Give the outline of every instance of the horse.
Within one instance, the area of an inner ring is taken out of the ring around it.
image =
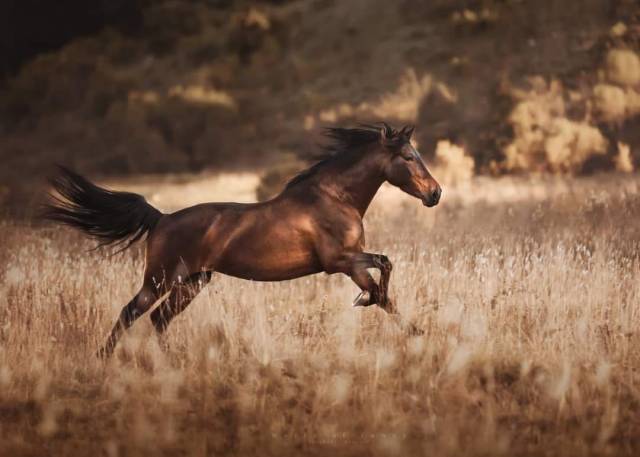
[[[126,249],[139,240],[146,239],[145,265],[142,285],[130,302],[123,307],[104,345],[96,352],[99,357],[110,357],[123,333],[140,317],[161,301],[149,316],[158,335],[163,335],[172,319],[182,312],[211,279],[214,272],[254,281],[283,281],[323,272],[328,274],[343,273],[361,289],[352,306],[377,306],[399,319],[397,308],[387,294],[393,264],[384,254],[366,252],[363,218],[378,189],[387,182],[421,201],[428,208],[438,204],[442,191],[410,140],[415,127],[405,126],[399,131],[384,123],[379,125],[361,125],[356,128],[327,128],[324,133],[328,139],[322,160],[292,178],[279,195],[267,201],[254,203],[219,202],[200,204],[167,214],[153,207],[139,194],[103,189],[71,170],[61,166],[49,182],[54,192],[49,192],[42,217],[78,229],[104,245]],[[367,269],[379,269],[380,276],[377,282]],[[410,324],[408,331],[415,334],[422,331]]]

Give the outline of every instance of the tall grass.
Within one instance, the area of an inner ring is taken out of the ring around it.
[[[386,195],[379,199],[366,220],[369,251],[386,253],[394,263],[392,290],[401,312],[425,330],[424,337],[407,337],[378,308],[351,309],[357,288],[345,277],[319,275],[281,283],[255,283],[219,276],[170,327],[164,341],[158,342],[146,316],[138,321],[107,364],[93,356],[119,312],[139,285],[142,266],[141,249],[111,257],[87,250],[92,245],[69,231],[4,222],[0,259],[0,455],[420,455],[636,455],[640,449],[640,336],[639,183],[637,178],[596,177],[585,181],[520,184],[517,202],[500,197],[511,193],[509,182],[477,181],[472,191],[475,201],[451,191],[436,210],[426,210],[417,202]]]

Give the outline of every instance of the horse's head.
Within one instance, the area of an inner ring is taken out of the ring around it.
[[[385,162],[384,172],[386,180],[406,193],[422,200],[423,204],[428,207],[435,206],[439,202],[442,190],[439,184],[429,172],[420,155],[410,141],[414,128],[406,126],[401,131],[396,131],[384,123],[384,127],[380,131],[380,142],[387,155]]]

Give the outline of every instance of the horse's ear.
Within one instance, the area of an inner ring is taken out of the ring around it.
[[[415,126],[411,126],[407,125],[408,126],[404,126],[402,130],[402,134],[409,140],[410,140],[414,132],[415,128]]]
[[[385,125],[380,129],[379,134],[380,132],[380,139],[381,143],[385,144],[389,139],[389,137],[387,127],[389,127]]]

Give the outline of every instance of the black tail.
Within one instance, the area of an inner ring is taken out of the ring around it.
[[[73,227],[100,241],[100,246],[125,244],[122,250],[126,249],[154,228],[163,214],[148,203],[143,196],[133,193],[112,191],[96,186],[85,178],[60,165],[58,174],[50,179],[50,184],[59,195],[49,194],[49,200],[45,205],[42,212],[43,218]]]

